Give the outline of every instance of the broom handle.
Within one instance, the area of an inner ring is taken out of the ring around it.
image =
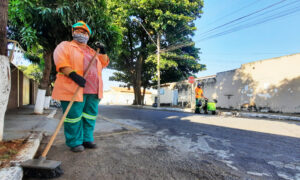
[[[68,113],[71,108],[72,104],[73,104],[76,97],[81,87],[79,86],[78,86],[74,94],[65,111],[55,131],[47,145],[42,154],[41,157],[45,158],[49,151],[59,131]],[[95,54],[89,64],[85,72],[84,73],[84,79],[87,75],[87,71],[88,72],[91,66],[94,61],[97,54],[99,53],[100,49],[98,48]]]

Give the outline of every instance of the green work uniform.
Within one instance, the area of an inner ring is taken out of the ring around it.
[[[205,102],[206,104],[205,99],[206,98],[196,98],[196,104],[195,113],[200,113],[200,110],[204,108],[205,108]],[[197,104],[202,104],[200,106]],[[203,110],[206,111],[206,109]]]
[[[67,146],[72,147],[70,148],[80,145],[84,142],[93,142],[94,140],[93,134],[96,120],[98,112],[98,105],[100,101],[97,94],[84,94],[83,97],[83,102],[74,102],[68,114],[64,121],[64,132]],[[63,111],[64,113],[69,103],[69,101],[61,101]]]

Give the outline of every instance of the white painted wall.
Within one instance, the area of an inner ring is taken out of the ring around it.
[[[211,85],[205,84],[204,89],[204,94],[209,97],[218,99],[218,107],[240,109],[241,105],[246,103],[250,104],[254,104],[259,108],[268,108],[273,111],[292,113],[300,113],[300,54],[292,54],[294,55],[285,56],[243,64],[240,69],[217,73],[216,78],[216,82],[213,89]]]
[[[2,141],[3,137],[4,119],[5,114],[8,102],[11,86],[11,79],[10,66],[9,59],[5,56],[1,56],[0,54],[0,141]]]
[[[111,91],[107,92],[104,92],[103,97],[100,102],[100,104],[107,105],[132,105],[133,103],[134,98],[134,94],[132,93],[123,93]],[[145,94],[145,97],[144,101],[145,105],[152,105],[154,102],[154,96],[151,95],[153,94]]]
[[[160,94],[160,103],[171,104],[172,104],[173,95],[173,91],[172,91],[171,87],[167,86],[169,87],[163,87],[162,86],[161,91],[163,91],[163,94]]]

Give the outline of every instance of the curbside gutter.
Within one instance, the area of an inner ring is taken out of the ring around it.
[[[239,112],[220,112],[219,115],[226,116],[244,117],[249,118],[264,118],[278,120],[285,120],[296,121],[300,121],[300,117],[296,116],[279,115],[272,114],[260,113],[255,113]]]
[[[16,160],[11,161],[10,163],[11,167],[5,168],[0,169],[0,179],[3,180],[22,180],[23,176],[23,171],[20,165],[20,163],[30,159],[33,159],[38,149],[43,136],[43,133],[41,132],[32,132],[32,133],[29,137],[27,143],[25,144],[25,148],[20,151],[15,159]]]
[[[279,115],[270,114],[256,113],[250,113],[240,112],[242,113],[237,113],[237,116],[246,117],[250,117],[265,118],[279,120],[287,120],[300,121],[300,117],[293,116]]]

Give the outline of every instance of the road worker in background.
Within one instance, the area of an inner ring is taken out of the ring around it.
[[[203,93],[202,84],[200,83],[198,83],[196,88],[195,91],[196,104],[195,113],[200,113],[202,108],[204,112],[205,114],[209,113],[207,111],[207,99],[204,95]]]

